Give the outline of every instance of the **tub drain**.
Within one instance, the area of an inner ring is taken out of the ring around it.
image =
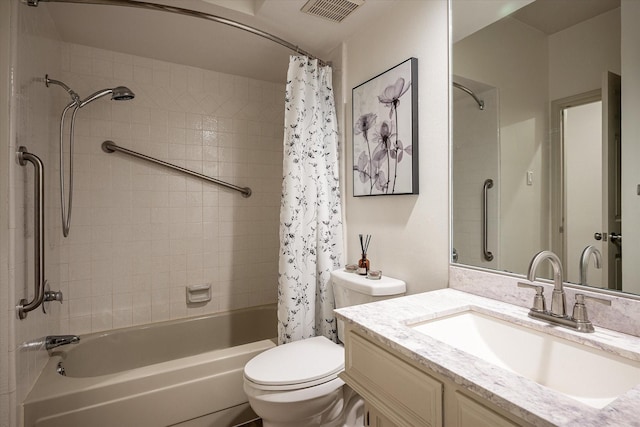
[[[59,375],[66,376],[66,372],[63,366],[62,367],[62,362],[59,362],[57,366],[56,371]]]

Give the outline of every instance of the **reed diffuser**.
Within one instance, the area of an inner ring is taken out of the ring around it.
[[[358,263],[357,273],[361,275],[367,275],[370,266],[370,262],[367,258],[367,253],[369,244],[371,239],[371,235],[365,235],[359,234],[360,245],[361,245],[362,256]]]

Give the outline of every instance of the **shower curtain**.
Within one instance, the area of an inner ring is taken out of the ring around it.
[[[280,344],[321,335],[337,341],[337,324],[333,311],[335,304],[330,279],[330,272],[342,266],[343,240],[339,177],[337,124],[332,84],[331,67],[318,67],[318,61],[301,56],[290,56],[285,99],[285,118],[283,176],[280,221],[279,281],[278,292],[278,332]]]

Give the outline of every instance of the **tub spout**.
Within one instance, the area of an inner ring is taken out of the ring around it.
[[[79,343],[80,339],[77,335],[55,335],[53,336],[45,336],[45,348],[48,350],[64,345],[75,343]]]

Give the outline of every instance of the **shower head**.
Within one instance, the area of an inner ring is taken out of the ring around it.
[[[46,73],[44,81],[46,86],[49,87],[50,84],[53,84],[61,86],[62,88],[66,90],[71,97],[74,103],[79,103],[80,101],[79,95],[63,82],[57,80],[51,79],[50,79]]]
[[[105,89],[95,92],[84,100],[81,101],[79,95],[63,82],[49,78],[47,73],[45,76],[44,82],[48,88],[50,84],[54,84],[60,86],[67,91],[73,101],[73,103],[69,105],[72,106],[74,102],[77,106],[77,108],[81,108],[93,101],[102,97],[110,94],[112,100],[129,100],[134,98],[135,94],[128,88],[123,86],[119,86],[112,89]]]
[[[136,95],[128,88],[123,86],[119,86],[112,89],[105,89],[96,92],[91,95],[84,100],[79,103],[79,108],[81,108],[93,101],[103,97],[107,95],[111,95],[111,100],[128,100],[133,99]]]
[[[130,100],[134,98],[135,98],[135,94],[127,87],[121,86],[119,86],[113,89],[112,97],[112,100]]]
[[[74,126],[77,113],[81,108],[95,100],[110,94],[112,100],[129,100],[134,98],[135,94],[128,87],[120,86],[110,89],[104,89],[96,92],[85,99],[81,100],[77,93],[61,81],[50,79],[46,74],[44,81],[47,87],[51,84],[59,85],[71,96],[72,100],[63,110],[60,121],[60,131],[59,135],[60,147],[60,196],[62,220],[62,229],[64,237],[68,236],[70,228],[73,190],[73,164],[74,142]],[[65,196],[65,188],[64,143],[64,134],[66,113],[73,107],[71,114],[71,121],[69,129],[69,137],[68,196]]]

